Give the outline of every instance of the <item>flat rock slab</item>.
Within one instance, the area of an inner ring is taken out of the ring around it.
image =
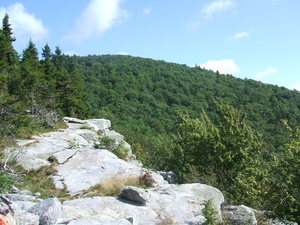
[[[212,200],[213,206],[217,212],[219,221],[221,221],[221,212],[220,208],[224,200],[223,194],[219,190],[207,185],[199,184],[194,184],[174,185],[167,184],[144,190],[135,188],[135,191],[147,192],[147,198],[145,204],[143,205],[134,201],[122,198],[106,197],[98,197],[79,199],[63,202],[63,213],[62,218],[59,219],[58,224],[62,224],[66,221],[74,221],[73,224],[79,224],[76,220],[88,221],[95,225],[95,216],[105,218],[105,216],[111,221],[122,221],[122,219],[126,219],[135,225],[172,224],[202,224],[205,222],[205,218],[203,214],[204,204],[207,200]],[[114,224],[110,222],[109,224]]]
[[[102,182],[105,177],[117,174],[132,175],[139,176],[142,172],[140,167],[130,164],[123,160],[117,158],[117,156],[106,150],[102,150],[96,149],[90,147],[86,147],[79,150],[70,158],[62,164],[56,167],[57,170],[56,179],[57,182],[63,182],[64,185],[66,185],[68,191],[72,196],[78,192],[89,189],[91,187]],[[58,183],[57,186],[62,184]],[[67,154],[66,158],[70,154]]]

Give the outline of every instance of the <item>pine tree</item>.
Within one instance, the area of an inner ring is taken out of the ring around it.
[[[64,112],[65,115],[70,116],[85,117],[89,114],[87,109],[84,104],[85,104],[85,97],[83,94],[84,84],[80,77],[78,73],[77,65],[74,57],[71,57],[69,62],[68,65],[68,73],[65,73],[63,79],[60,84],[61,85],[58,91],[59,94],[58,98],[59,104],[60,109]]]
[[[9,23],[9,17],[7,13],[6,13],[3,19],[2,24],[2,29],[0,29],[0,71],[4,70],[2,69],[7,69],[8,67],[13,65],[17,63],[18,59],[18,57],[17,53],[14,49],[12,44],[16,39],[12,37],[13,32],[12,31],[11,25]]]
[[[44,48],[42,50],[42,55],[43,59],[41,60],[41,64],[43,72],[45,76],[45,80],[47,81],[48,91],[50,95],[51,92],[51,94],[54,98],[55,88],[55,82],[56,84],[55,77],[56,69],[52,60],[53,55],[50,48],[48,44],[46,44]]]

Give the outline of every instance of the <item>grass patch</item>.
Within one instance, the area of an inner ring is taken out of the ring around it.
[[[54,184],[52,177],[54,175],[58,172],[55,168],[56,162],[53,162],[51,166],[44,166],[37,170],[32,170],[27,172],[23,171],[19,171],[19,174],[23,174],[25,175],[20,177],[22,177],[16,185],[20,190],[24,190],[24,189],[28,190],[32,193],[37,193],[38,191],[41,195],[40,198],[44,199],[49,198],[54,196],[62,200],[70,199],[70,197],[67,193],[67,192],[66,188],[62,189],[57,189]]]
[[[29,139],[34,135],[38,135],[44,133],[55,131],[59,129],[64,129],[68,128],[67,124],[63,121],[56,121],[58,122],[54,122],[53,126],[49,127],[45,127],[41,126],[40,127],[38,123],[33,124],[32,127],[24,127],[19,129],[16,135],[16,138],[21,139]]]
[[[122,175],[116,174],[105,178],[102,182],[103,183],[94,186],[89,189],[85,192],[85,196],[89,197],[98,196],[111,196],[116,197],[120,194],[121,190],[125,188],[127,186],[134,186],[142,188],[145,188],[145,186],[140,184],[139,180],[139,176],[137,174],[136,176],[124,174]]]
[[[81,129],[94,130],[92,127],[86,124],[82,126],[79,128]]]

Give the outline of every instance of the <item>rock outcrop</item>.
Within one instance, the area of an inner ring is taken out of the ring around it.
[[[219,190],[210,186],[198,183],[176,185],[177,177],[173,172],[158,172],[145,170],[132,154],[130,145],[124,141],[124,137],[116,132],[109,130],[112,122],[104,119],[82,120],[74,118],[64,118],[69,128],[34,136],[29,140],[17,140],[18,148],[7,149],[18,153],[18,164],[23,166],[25,170],[34,170],[49,165],[55,160],[57,161],[56,169],[57,173],[51,176],[57,189],[66,189],[69,195],[78,198],[61,202],[55,197],[44,200],[34,195],[20,191],[15,187],[10,194],[0,195],[11,202],[10,206],[14,213],[13,217],[17,224],[22,225],[29,224],[33,225],[44,224],[75,225],[118,224],[122,225],[185,224],[194,225],[204,224],[206,220],[204,211],[207,201],[211,202],[217,220],[222,221],[221,205],[224,201],[224,196]],[[101,184],[111,177],[116,177],[120,180],[124,177],[141,177],[142,174],[151,174],[151,183],[155,183],[151,188],[143,189],[131,186],[125,187],[121,192],[119,197],[86,197],[84,192],[93,186]],[[99,141],[99,136],[112,138],[116,144],[123,143],[128,150],[126,161],[119,158],[107,149],[99,149],[95,148]],[[241,222],[245,214],[252,224],[256,224],[255,216],[250,209],[241,206],[235,211],[225,211],[226,218],[234,222]],[[8,211],[4,206],[3,211]],[[0,206],[6,204],[0,202]],[[6,216],[10,216],[9,211]]]

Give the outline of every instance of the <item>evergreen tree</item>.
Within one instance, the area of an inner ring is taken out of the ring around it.
[[[0,29],[0,71],[3,71],[3,69],[7,69],[8,67],[13,65],[17,63],[18,59],[18,57],[17,53],[14,49],[12,44],[16,39],[12,37],[13,32],[12,31],[11,25],[9,23],[9,17],[7,13],[6,13],[3,19],[2,24],[2,29]]]
[[[56,80],[55,82],[55,77],[56,69],[52,60],[53,55],[50,48],[48,44],[46,44],[44,48],[42,50],[42,57],[41,64],[43,72],[45,76],[45,80],[47,81],[48,91],[49,95],[51,92],[51,94],[54,99],[55,88]]]
[[[60,82],[60,86],[58,90],[57,89],[58,95],[58,101],[59,107],[63,112],[65,115],[70,116],[85,117],[89,114],[86,107],[84,106],[85,102],[85,98],[83,94],[84,87],[84,83],[79,75],[77,68],[77,65],[74,57],[71,57],[69,62],[68,65],[68,73],[65,73]]]

